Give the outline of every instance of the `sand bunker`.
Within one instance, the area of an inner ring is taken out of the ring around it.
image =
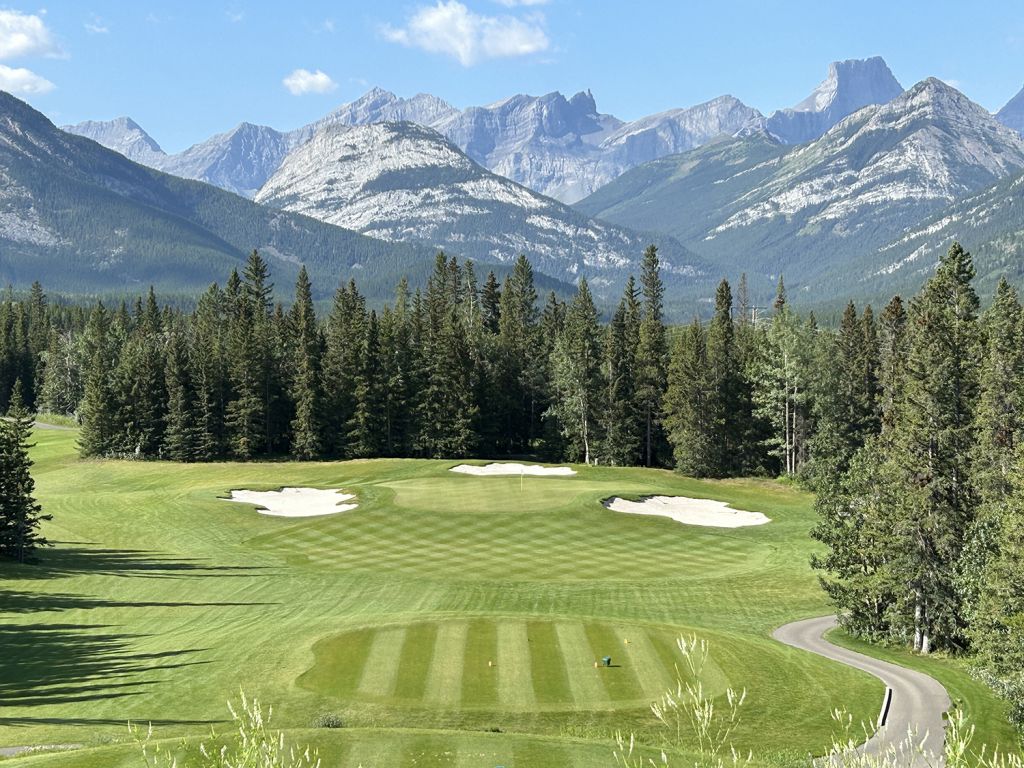
[[[724,502],[707,499],[699,499],[683,497],[653,496],[639,501],[631,501],[616,497],[606,500],[603,504],[610,510],[631,514],[660,516],[669,518],[684,524],[712,527],[731,528],[760,525],[770,522],[770,518],[761,513],[732,509]]]
[[[479,466],[462,464],[451,468],[452,472],[481,476],[527,475],[542,476],[569,476],[576,475],[575,471],[568,467],[546,467],[538,465],[526,465],[518,463],[492,463],[485,466]]]
[[[310,517],[334,514],[349,511],[358,507],[356,503],[343,503],[355,498],[354,494],[347,494],[338,489],[326,489],[287,487],[277,491],[269,491],[231,490],[231,497],[223,500],[257,505],[259,514],[286,517]]]

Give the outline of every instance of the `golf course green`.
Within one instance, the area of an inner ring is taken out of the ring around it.
[[[845,706],[858,720],[873,721],[881,700],[882,684],[865,674],[774,642],[769,635],[778,624],[830,611],[809,565],[812,497],[783,484],[759,480],[699,482],[662,470],[579,467],[572,477],[481,477],[451,473],[452,461],[383,460],[318,463],[185,464],[79,460],[73,431],[38,431],[34,453],[38,498],[53,517],[43,531],[54,545],[37,565],[0,565],[0,746],[84,744],[73,752],[14,756],[3,765],[83,768],[145,765],[125,723],[153,723],[155,739],[195,738],[228,729],[226,702],[242,690],[273,706],[273,721],[295,744],[315,743],[328,766],[610,766],[615,732],[634,732],[651,745],[662,738],[648,705],[676,680],[677,636],[694,632],[711,644],[702,682],[714,696],[730,687],[749,690],[735,744],[779,765],[778,752],[796,759],[827,747],[832,732],[831,709]],[[602,499],[651,494],[715,498],[771,517],[770,525],[717,530],[609,511]],[[324,517],[286,518],[258,514],[253,506],[224,501],[231,489],[270,490],[285,486],[341,489],[356,495],[356,510]],[[313,728],[316,717],[337,714],[344,728]],[[607,655],[612,666],[594,666]]]

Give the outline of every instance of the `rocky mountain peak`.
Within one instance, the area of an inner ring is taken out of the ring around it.
[[[775,111],[765,122],[766,129],[784,143],[791,144],[802,143],[816,139],[849,115],[867,106],[887,103],[902,93],[903,89],[880,56],[866,59],[838,61],[830,64],[827,78],[819,84],[810,95],[793,108]]]
[[[999,122],[1023,135],[1024,133],[1024,88],[996,113],[995,117]]]
[[[903,89],[881,57],[877,56],[866,59],[854,59],[832,62],[829,67],[828,75],[807,98],[794,107],[794,111],[840,111],[849,114],[867,105],[886,103],[901,93]]]
[[[130,117],[123,116],[107,121],[87,121],[71,126],[64,126],[62,130],[89,138],[138,162],[153,165],[166,156],[159,144]]]

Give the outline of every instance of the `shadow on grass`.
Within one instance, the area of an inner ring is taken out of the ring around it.
[[[137,695],[143,688],[161,682],[159,672],[211,663],[194,657],[207,649],[195,648],[142,652],[134,648],[134,641],[143,636],[120,633],[105,625],[55,624],[30,624],[0,627],[0,701],[6,707],[26,707],[91,702]]]
[[[108,608],[165,608],[218,607],[261,607],[281,605],[277,602],[231,601],[158,601],[136,600],[111,600],[95,597],[62,593],[37,593],[0,589],[0,616],[7,614],[25,615],[35,613]]]
[[[54,546],[39,552],[39,561],[33,564],[14,566],[10,574],[13,578],[26,579],[48,579],[85,574],[140,577],[145,578],[181,578],[189,576],[246,576],[269,570],[267,566],[219,565],[206,558],[180,557],[154,551],[93,547],[81,542],[53,542]]]

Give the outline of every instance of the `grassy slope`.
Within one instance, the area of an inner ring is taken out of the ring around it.
[[[36,451],[38,495],[54,518],[45,531],[57,544],[40,566],[0,568],[0,744],[103,743],[123,741],[125,720],[154,721],[159,736],[196,735],[223,720],[225,699],[240,687],[275,705],[275,722],[284,729],[306,729],[317,712],[337,711],[350,727],[343,732],[296,731],[296,740],[315,738],[328,754],[369,765],[463,765],[486,753],[508,765],[608,765],[610,738],[617,728],[657,738],[643,700],[664,676],[666,638],[693,628],[711,641],[716,687],[730,684],[752,692],[737,742],[760,751],[807,752],[828,742],[830,708],[843,703],[859,717],[873,717],[882,687],[870,677],[772,642],[768,632],[780,623],[829,610],[807,566],[810,497],[774,483],[754,481],[699,482],[657,470],[581,468],[578,478],[507,478],[481,478],[448,474],[450,463],[422,461],[186,465],[78,461],[73,452],[75,432],[39,432]],[[761,528],[715,531],[608,512],[597,502],[608,495],[652,492],[714,497],[767,513],[776,522]],[[358,493],[361,509],[347,515],[303,520],[271,519],[217,498],[232,488],[271,488],[283,485],[340,486]],[[114,766],[138,764],[135,747],[119,745],[71,756],[19,758],[10,765]],[[589,660],[628,634],[635,639],[617,676],[594,683]],[[457,651],[425,658],[429,645]],[[495,656],[501,661],[490,677],[481,670]],[[363,655],[386,662],[370,667]]]

